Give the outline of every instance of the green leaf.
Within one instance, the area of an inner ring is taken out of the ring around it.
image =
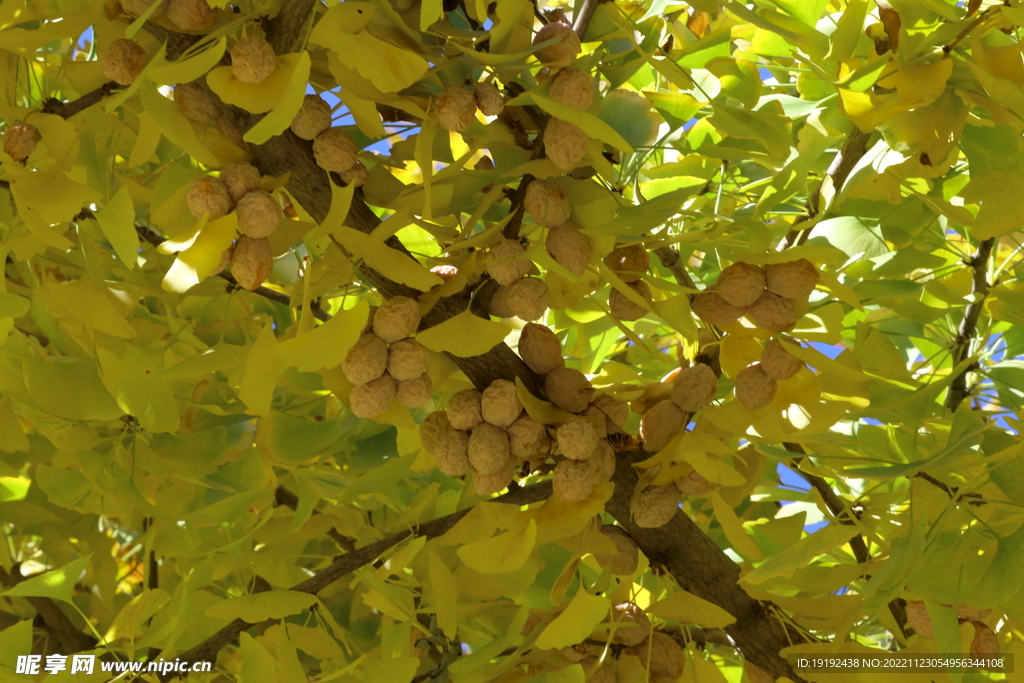
[[[267,648],[261,643],[255,640],[250,634],[243,632],[239,638],[241,653],[241,675],[247,682],[256,683],[277,683],[279,680],[276,660]]]
[[[784,116],[770,112],[767,107],[753,112],[716,103],[714,107],[714,114],[708,121],[722,133],[743,139],[754,139],[761,143],[769,154],[779,159],[785,159],[789,156],[790,144],[790,136],[787,129],[788,121]]]
[[[222,59],[227,47],[227,36],[222,36],[216,43],[200,52],[189,57],[172,62],[165,61],[161,64],[151,66],[146,73],[149,80],[158,85],[174,85],[184,83],[190,83],[201,77],[215,67]]]
[[[117,419],[124,413],[102,384],[95,361],[50,362],[30,357],[22,362],[25,384],[32,397],[42,409],[53,415],[70,420],[93,421],[105,421]]]
[[[831,245],[843,251],[851,258],[858,257],[865,259],[877,257],[889,253],[889,249],[879,227],[872,221],[854,216],[839,216],[819,222],[815,227],[814,236],[826,238]]]
[[[49,571],[21,582],[0,595],[11,597],[44,597],[73,604],[72,598],[75,585],[92,557],[91,554],[75,560],[58,569]]]
[[[328,321],[315,327],[308,332],[278,343],[273,350],[273,355],[286,366],[296,367],[300,372],[309,372],[340,365],[349,351],[355,344],[369,316],[369,305],[365,300],[361,300],[352,308],[339,311]]]
[[[370,267],[392,280],[425,292],[437,285],[443,284],[443,280],[436,274],[432,273],[412,258],[390,247],[380,239],[346,226],[331,227],[331,232],[346,249],[356,258],[360,258]]]
[[[284,132],[290,125],[295,115],[302,106],[310,73],[311,63],[308,51],[303,51],[300,55],[286,87],[282,93],[280,99],[270,112],[244,134],[243,139],[252,144],[262,144],[271,138]]]
[[[269,413],[276,385],[287,367],[274,353],[277,343],[272,326],[267,323],[251,348],[247,357],[239,388],[239,397],[253,414],[264,415]]]
[[[338,418],[318,421],[291,415],[277,411],[271,410],[268,414],[261,416],[257,423],[258,427],[256,443],[261,452],[269,461],[283,464],[294,465],[310,460],[333,445],[344,435],[347,425]]]
[[[779,576],[787,577],[792,575],[795,571],[810,565],[813,559],[845,544],[858,533],[857,528],[836,524],[831,524],[805,537],[782,552],[768,558],[754,570],[742,578],[741,582],[757,585]]]

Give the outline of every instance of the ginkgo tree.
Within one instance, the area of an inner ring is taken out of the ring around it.
[[[194,681],[575,681],[845,681],[850,674],[795,669],[792,653],[1024,654],[1024,392],[1024,297],[1020,197],[1024,196],[1024,5],[1018,0],[630,0],[533,3],[529,0],[5,0],[0,6],[0,258],[0,681],[25,681],[17,656],[93,654],[99,662],[212,662]],[[1024,680],[994,669],[858,674],[898,681]],[[55,666],[36,679],[90,679]]]

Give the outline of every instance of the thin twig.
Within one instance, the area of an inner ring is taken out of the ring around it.
[[[654,250],[655,254],[666,268],[671,272],[676,279],[677,283],[691,289],[696,289],[696,285],[685,268],[681,257],[676,249],[670,246],[663,246]],[[692,302],[697,293],[688,293],[687,297]]]
[[[416,530],[405,530],[340,556],[330,565],[306,580],[290,588],[291,591],[307,593],[313,596],[340,578],[374,561],[382,554],[408,538],[422,536],[430,539],[444,534],[473,509],[467,508],[420,525]],[[175,657],[186,662],[213,661],[220,650],[253,624],[236,618],[230,624],[186,652]],[[519,505],[525,505],[545,500],[551,495],[552,485],[550,480],[512,490],[491,500]],[[167,681],[175,676],[170,673],[160,675],[160,681]],[[276,620],[269,620],[259,625],[276,623]],[[316,603],[311,599],[310,606]]]
[[[870,133],[865,133],[855,127],[847,136],[842,148],[827,171],[827,177],[831,179],[835,194],[839,193],[850,173],[867,151],[867,143],[870,137]],[[811,228],[801,230],[798,226],[816,217],[820,210],[820,194],[824,181],[821,182],[809,196],[807,202],[807,212],[795,220],[793,225],[778,247],[779,251],[803,244],[810,235]]]
[[[44,105],[41,111],[44,113],[53,114],[67,119],[101,101],[113,93],[120,87],[116,82],[110,81],[96,89],[72,101],[64,102],[55,98],[50,98]]]
[[[275,492],[275,501],[277,505],[282,505],[296,511],[299,502],[297,495],[282,486],[278,486]],[[340,533],[333,527],[326,533],[346,552],[351,552],[355,550],[355,540]],[[319,510],[314,509],[311,514],[316,515],[321,514]]]
[[[972,299],[965,309],[953,350],[953,367],[955,368],[970,356],[972,343],[985,299],[989,292],[989,284],[987,280],[988,263],[993,250],[994,238],[981,241],[977,251],[967,264],[973,269]],[[968,374],[973,368],[968,367],[954,377],[947,394],[946,407],[955,412],[961,403],[970,393],[967,382]]]

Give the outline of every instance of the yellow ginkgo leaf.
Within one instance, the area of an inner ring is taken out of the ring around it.
[[[503,341],[512,328],[506,323],[492,321],[475,315],[467,310],[419,333],[416,338],[420,344],[435,352],[448,352],[459,357],[470,357],[484,354]]]
[[[583,641],[607,616],[610,606],[610,598],[598,595],[592,595],[580,588],[564,611],[551,622],[541,633],[536,642],[536,647],[543,650],[564,648]]]
[[[715,517],[721,526],[726,537],[732,545],[734,550],[746,558],[753,560],[763,559],[761,553],[744,529],[733,508],[726,503],[718,492],[714,491],[711,496]]]
[[[260,83],[250,83],[236,80],[231,66],[216,67],[207,74],[207,82],[211,89],[227,104],[237,106],[255,114],[270,112],[281,100],[287,90],[300,59],[300,53],[277,56],[277,66],[273,73]]]
[[[505,574],[521,568],[533,551],[537,535],[537,522],[531,519],[526,527],[518,530],[509,531],[487,539],[470,543],[458,548],[457,554],[467,567],[482,574]]]
[[[724,628],[736,621],[735,617],[721,607],[681,589],[667,597],[648,606],[647,613],[665,620],[678,621],[685,624],[697,624],[709,628]]]

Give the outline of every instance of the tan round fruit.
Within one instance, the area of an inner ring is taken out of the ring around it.
[[[689,496],[699,496],[704,495],[718,488],[718,485],[708,480],[699,473],[694,471],[689,474],[675,481],[674,484],[681,494]]]
[[[609,308],[612,316],[622,321],[635,321],[644,317],[649,312],[645,308],[634,302],[618,289],[612,288],[609,297]],[[645,281],[639,280],[625,284],[644,300],[651,300],[651,291],[649,285]]]
[[[970,647],[970,651],[972,655],[977,656],[994,655],[1000,653],[998,639],[995,633],[986,624],[979,622],[972,622],[975,629],[975,634]]]
[[[120,0],[120,4],[124,12],[130,16],[137,18],[143,15],[157,0]],[[161,0],[158,5],[149,16],[150,20],[154,19],[164,12],[167,6],[167,0]]]
[[[517,420],[522,412],[523,407],[518,397],[516,384],[506,380],[494,380],[483,392],[481,402],[481,414],[484,421],[501,428],[507,427]]]
[[[928,638],[934,638],[934,632],[931,617],[923,601],[907,601],[906,606],[906,612],[909,625],[919,634],[923,637]]]
[[[22,161],[28,158],[35,149],[42,136],[36,127],[30,124],[22,123],[17,123],[9,126],[5,132],[3,141],[5,153],[16,161]]]
[[[791,329],[799,319],[792,299],[785,298],[767,291],[762,294],[760,298],[747,308],[745,315],[751,322],[765,330],[772,332],[782,332]]]
[[[365,165],[361,162],[357,160],[353,166],[340,174],[343,181],[347,185],[351,185],[355,187],[363,187],[368,179],[368,171]]]
[[[293,118],[290,127],[293,133],[304,140],[313,140],[319,135],[329,129],[331,125],[331,108],[320,96],[313,94],[306,94],[303,100],[302,106]]]
[[[276,67],[276,56],[273,48],[267,40],[258,36],[247,36],[238,40],[230,50],[233,76],[236,80],[247,83],[261,83],[273,73]]]
[[[567,68],[559,71],[553,79],[549,91],[549,96],[556,101],[568,106],[583,110],[589,109],[594,99],[593,83],[594,79],[589,73],[576,69]]]
[[[370,333],[362,335],[346,356],[342,363],[341,368],[347,379],[354,384],[364,384],[381,376],[387,368],[388,352],[386,344],[374,334]]]
[[[489,495],[497,493],[506,488],[513,481],[518,463],[514,460],[510,458],[502,469],[493,474],[487,475],[478,472],[474,472],[473,477],[473,483],[474,489],[477,495]]]
[[[551,117],[545,127],[543,135],[543,142],[546,155],[556,166],[565,171],[570,171],[578,167],[584,158],[589,138],[584,132],[572,123]]]
[[[210,26],[216,19],[216,11],[204,0],[168,0],[166,12],[167,18],[179,28],[188,31],[200,31]]]
[[[765,290],[765,270],[759,266],[741,262],[737,262],[724,269],[717,279],[716,288],[717,293],[728,303],[737,307],[747,306],[755,302]]]
[[[214,120],[219,116],[220,112],[213,98],[200,86],[194,82],[181,83],[174,86],[173,95],[175,105],[184,116],[191,121],[201,122]]]
[[[261,177],[258,169],[253,165],[247,162],[236,162],[228,165],[221,172],[219,178],[227,189],[231,201],[238,203],[248,194],[258,191],[261,186]],[[241,223],[241,215],[239,218]]]
[[[545,376],[545,391],[549,400],[557,406],[573,413],[583,413],[586,409],[594,390],[584,374],[578,370],[564,367],[557,367]]]
[[[421,442],[423,446],[427,451],[436,456],[436,452],[449,433],[461,433],[454,430],[448,422],[447,416],[444,411],[435,411],[425,417],[423,421],[419,426],[419,433]]]
[[[508,287],[524,276],[532,266],[532,262],[524,256],[525,250],[519,242],[514,240],[505,240],[490,248],[488,255],[487,271],[498,284]]]
[[[746,309],[731,305],[715,291],[706,290],[696,296],[692,303],[692,311],[705,322],[716,327],[724,327],[734,322],[745,313]]]
[[[606,394],[597,395],[593,400],[593,404],[601,410],[615,426],[624,429],[629,417],[629,406],[625,402]]]
[[[770,339],[762,350],[760,357],[760,363],[766,374],[772,379],[781,381],[789,378],[796,374],[803,366],[803,362],[791,354],[778,339]]]
[[[433,394],[433,384],[428,374],[425,372],[415,378],[407,380],[395,380],[396,390],[395,397],[398,402],[407,407],[414,408],[420,407],[426,404],[431,398]]]
[[[586,460],[592,457],[598,448],[599,437],[590,420],[584,417],[573,417],[559,426],[556,431],[557,442],[562,454],[567,458],[574,460]]]
[[[359,418],[373,418],[386,412],[391,402],[395,397],[396,389],[394,379],[385,372],[379,377],[366,383],[357,385],[352,388],[349,399],[351,412]]]
[[[456,393],[449,401],[446,412],[449,423],[454,428],[460,430],[473,430],[484,421],[481,412],[482,394],[475,390],[469,389]]]
[[[553,486],[552,495],[556,500],[568,502],[578,502],[586,499],[593,490],[595,475],[593,463],[586,461],[579,461],[568,459],[562,459],[554,469],[552,481]]]
[[[317,164],[322,168],[331,172],[343,173],[351,168],[357,160],[358,148],[355,142],[349,134],[339,128],[330,128],[317,135],[313,142],[313,151]]]
[[[237,240],[232,251],[231,272],[238,285],[250,291],[257,289],[269,276],[273,269],[273,254],[268,238],[256,239],[243,236]]]
[[[591,257],[591,245],[588,239],[575,224],[565,223],[549,230],[545,243],[546,250],[555,261],[577,276],[582,276]]]
[[[439,470],[447,476],[461,476],[469,473],[472,469],[468,454],[469,434],[461,431],[449,430],[442,435],[433,449],[427,448],[433,454]]]
[[[553,22],[542,27],[535,36],[533,42],[535,46],[554,39],[553,43],[537,50],[535,54],[540,62],[549,66],[569,66],[581,51],[581,44],[578,36],[569,24],[561,22]]]
[[[226,269],[230,265],[233,253],[234,243],[232,245],[223,251],[217,265],[210,272],[210,276],[218,275]]]
[[[509,318],[515,315],[509,303],[511,288],[507,286],[498,286],[493,293],[488,308],[490,315],[501,318]]]
[[[392,344],[387,352],[387,371],[398,381],[412,380],[426,372],[429,358],[428,351],[421,345],[413,339],[403,339]]]
[[[668,444],[685,426],[685,413],[671,400],[662,400],[651,408],[643,417],[640,422],[640,435],[644,450],[651,452],[657,452],[665,448]]]
[[[257,190],[245,194],[238,202],[235,210],[238,220],[238,230],[247,236],[255,238],[269,237],[276,229],[280,220],[281,210],[276,200],[268,192]]]
[[[504,102],[501,94],[499,90],[493,83],[487,82],[480,82],[475,85],[473,93],[474,100],[481,113],[487,116],[497,116],[504,110]]]
[[[595,482],[598,483],[610,481],[613,479],[616,467],[616,456],[614,448],[605,440],[602,439],[599,443],[594,455],[590,459],[595,468]]]
[[[528,415],[524,413],[506,428],[509,439],[511,455],[519,461],[546,454],[549,448],[550,440],[546,426],[537,422]]]
[[[147,61],[147,56],[145,51],[139,44],[132,40],[124,38],[120,38],[113,41],[103,53],[102,68],[105,77],[121,85],[127,86],[133,83],[143,70]]]
[[[494,425],[484,422],[472,430],[469,440],[469,458],[474,470],[479,473],[487,475],[499,473],[509,462],[509,442],[507,434],[503,429]]]
[[[590,423],[593,427],[598,438],[602,440],[606,438],[608,433],[608,418],[600,409],[591,402],[588,406],[583,415],[588,418]]]
[[[657,676],[664,676],[671,680],[675,680],[682,675],[685,662],[685,655],[684,651],[677,641],[666,633],[654,631],[646,641],[630,649],[630,653],[638,657],[642,663],[646,665],[652,677]]]
[[[193,216],[197,219],[201,218],[205,213],[209,212],[208,220],[212,221],[227,215],[231,207],[231,200],[227,188],[217,177],[207,176],[193,182],[189,190],[186,200],[187,206]]]
[[[571,205],[562,187],[553,181],[541,180],[533,180],[527,187],[524,199],[524,207],[534,221],[540,225],[551,228],[561,225],[567,221],[571,210]]]
[[[633,602],[622,602],[613,605],[610,621],[616,625],[612,640],[628,647],[638,645],[649,637],[651,630],[650,621],[642,609]]]
[[[667,484],[646,489],[636,498],[632,513],[634,522],[639,526],[645,528],[656,528],[668,523],[674,516],[678,509],[681,495],[673,482]]]
[[[601,526],[601,531],[616,547],[616,554],[601,554],[595,555],[596,561],[603,566],[608,566],[612,574],[630,576],[635,572],[638,566],[638,558],[639,550],[635,541],[621,527],[606,524]]]
[[[524,277],[511,284],[509,299],[509,304],[516,316],[523,320],[530,321],[540,319],[548,308],[550,299],[550,293],[544,280],[536,277]]]
[[[564,359],[562,355],[560,342],[554,332],[545,326],[530,322],[525,325],[521,332],[518,344],[519,354],[530,369],[537,374],[545,375],[558,367],[564,366]]]
[[[447,88],[438,95],[435,102],[434,111],[439,124],[448,131],[460,132],[464,131],[475,121],[476,103],[472,94],[460,86],[452,86]]]
[[[707,364],[698,363],[690,367],[682,369],[676,377],[673,383],[671,396],[673,401],[681,410],[692,413],[704,407],[715,398],[717,391],[717,378],[714,372]]]
[[[647,272],[649,267],[650,257],[648,252],[642,244],[634,244],[615,249],[604,258],[605,264],[625,282],[635,282],[641,279],[643,274]]]
[[[766,277],[766,288],[773,293],[791,299],[802,299],[810,295],[817,285],[820,279],[820,274],[816,267],[807,259],[800,259],[796,261],[776,264],[770,264],[765,267]]]
[[[393,343],[411,336],[418,329],[421,319],[418,303],[413,299],[403,296],[396,296],[384,301],[378,309],[373,320],[373,329],[376,334],[387,343]]]
[[[738,373],[735,379],[734,393],[741,405],[750,410],[758,410],[770,405],[777,391],[777,382],[766,374],[760,363],[754,363]]]

